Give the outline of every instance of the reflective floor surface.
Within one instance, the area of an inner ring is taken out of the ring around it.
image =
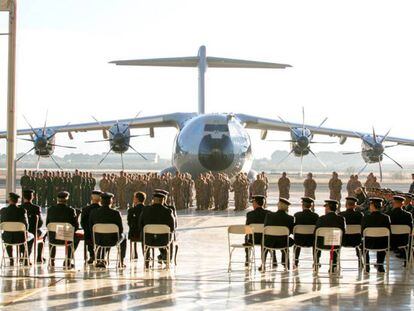
[[[376,273],[375,268],[368,274],[358,272],[354,249],[347,249],[342,252],[342,273],[338,276],[329,276],[327,267],[323,266],[318,275],[314,275],[311,266],[311,254],[309,250],[302,251],[300,269],[285,272],[281,265],[274,271],[261,273],[257,270],[261,260],[257,258],[256,269],[246,269],[243,263],[235,263],[232,267],[232,272],[227,273],[228,252],[226,227],[231,224],[243,224],[245,219],[244,212],[236,213],[232,211],[203,213],[193,211],[180,213],[178,238],[179,244],[178,265],[169,271],[159,269],[149,272],[144,272],[141,254],[138,262],[130,263],[127,257],[127,269],[117,271],[113,265],[105,271],[83,266],[83,246],[81,241],[76,256],[77,262],[75,270],[68,272],[62,271],[59,261],[55,270],[48,270],[46,266],[39,266],[26,270],[20,270],[7,268],[2,270],[0,301],[1,310],[139,310],[144,309],[217,310],[226,309],[233,310],[254,309],[314,310],[413,310],[412,304],[414,284],[412,272],[403,269],[401,261],[392,256],[390,275]],[[244,255],[241,250],[234,255],[240,262],[244,261]],[[296,205],[291,212],[292,215],[298,208]],[[255,257],[260,257],[258,248]],[[322,258],[327,261],[327,254]]]

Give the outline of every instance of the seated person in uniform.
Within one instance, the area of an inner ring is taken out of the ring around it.
[[[46,226],[52,223],[67,223],[71,224],[74,228],[74,232],[79,229],[79,223],[77,214],[76,210],[68,205],[69,196],[70,196],[69,192],[65,191],[60,191],[57,196],[57,204],[47,209]],[[66,242],[55,239],[55,232],[48,232],[48,240],[54,244],[60,244],[64,245]],[[56,249],[57,248],[53,247],[50,253],[51,259],[50,265],[54,267],[56,254]],[[74,233],[74,248],[75,252],[79,243],[79,239]],[[72,268],[74,267],[73,263],[64,262],[64,266]],[[71,258],[72,254],[71,255],[72,250],[71,247],[68,247],[68,258]]]
[[[135,192],[133,196],[133,207],[128,209],[127,221],[129,229],[128,235],[128,239],[134,242],[142,242],[142,238],[139,229],[139,221],[142,210],[145,207],[144,203],[146,200],[146,194],[143,192]],[[136,248],[133,250],[134,254],[133,258],[138,259],[137,249]]]
[[[253,211],[249,211],[246,215],[246,225],[255,224],[264,224],[265,218],[269,211],[264,209],[265,196],[261,195],[253,195],[252,198]],[[254,233],[254,242],[257,246],[262,244],[262,233]],[[245,239],[246,243],[250,244],[254,243],[251,235],[248,235]],[[248,251],[246,248],[246,261],[245,265],[248,266]]]
[[[46,234],[46,231],[42,231],[41,228],[43,224],[41,207],[37,205],[33,204],[34,195],[34,191],[30,189],[22,190],[22,201],[21,207],[25,209],[27,213],[29,225],[28,231],[34,236],[38,239],[43,239],[44,242]],[[36,258],[37,263],[44,263],[46,260],[42,257],[44,243],[39,243],[38,242],[37,249],[37,260]],[[34,239],[28,242],[29,251],[29,255],[31,254],[33,245]]]
[[[153,204],[150,206],[145,206],[142,211],[139,222],[139,230],[144,241],[146,245],[151,246],[160,246],[165,245],[169,242],[168,238],[172,239],[175,228],[175,221],[172,210],[168,208],[164,205],[165,203],[166,195],[161,192],[154,192],[153,197]],[[158,235],[149,234],[143,235],[143,231],[145,226],[151,224],[161,224],[169,226],[171,233],[169,237],[165,234],[156,234]],[[165,261],[167,257],[166,249],[160,249],[161,257],[162,260]],[[145,259],[145,267],[148,268],[149,266],[149,251],[144,255]]]
[[[270,212],[266,215],[265,219],[264,226],[280,226],[287,227],[291,235],[293,233],[294,219],[292,215],[288,215],[288,209],[291,204],[287,199],[283,198],[279,198],[278,207],[278,212]],[[265,247],[276,248],[282,248],[287,246],[286,243],[287,239],[284,237],[269,236],[265,236],[264,243]],[[286,253],[282,252],[282,262],[285,268],[289,268],[289,258],[286,258],[285,254]],[[294,245],[294,240],[289,237],[289,247]],[[264,255],[264,262],[266,262],[266,252]]]
[[[325,200],[325,215],[320,216],[316,224],[316,229],[324,227],[333,228],[337,228],[341,229],[343,234],[345,233],[345,219],[341,216],[337,215],[336,213],[338,206],[338,201],[334,200]],[[331,246],[325,246],[324,243],[323,238],[318,238],[318,240],[316,241],[318,248],[327,249],[331,249]],[[333,252],[332,264],[334,273],[336,270],[337,260],[337,256],[336,252]],[[318,251],[316,260],[318,264],[322,252]]]
[[[372,197],[370,200],[370,215],[365,215],[362,219],[362,232],[367,228],[374,227],[383,227],[389,229],[391,224],[389,216],[381,212],[383,199],[376,197]],[[370,237],[365,237],[365,247],[373,249],[383,249],[387,248],[388,242],[387,237],[380,237],[376,238]],[[377,254],[377,268],[378,272],[385,272],[384,266],[383,266],[386,253],[383,251],[379,251]],[[366,272],[370,271],[369,261],[370,262],[369,252],[367,252],[366,257]]]
[[[294,226],[301,225],[316,225],[317,219],[318,221],[319,216],[311,210],[315,201],[309,197],[304,197],[300,200],[302,200],[302,211],[298,212],[294,216]],[[296,247],[295,256],[295,262],[294,264],[296,268],[299,263],[299,258],[301,250],[301,247],[313,247],[314,243],[314,234],[309,235],[299,234],[295,234],[294,239]]]
[[[92,211],[90,215],[89,227],[92,234],[93,234],[93,226],[97,224],[115,224],[118,228],[118,234],[108,233],[99,233],[95,234],[95,244],[100,246],[107,247],[115,246],[120,243],[121,250],[119,267],[122,268],[126,267],[124,263],[124,259],[126,254],[126,242],[123,230],[122,218],[120,212],[112,208],[113,204],[114,194],[105,192],[101,194],[101,207]],[[96,263],[96,267],[101,268],[106,268],[106,266],[105,257],[108,253],[101,251],[97,253]],[[109,247],[106,251],[109,252]]]
[[[356,204],[358,199],[354,197],[347,197],[346,200],[345,211],[339,213],[345,220],[346,225],[361,225],[362,219],[364,216],[361,212],[356,210]],[[360,246],[362,241],[362,231],[358,234],[346,234],[343,236],[342,245],[345,247],[354,247],[356,248]],[[356,249],[356,253],[359,259],[360,252]]]
[[[413,195],[410,193],[405,193],[404,196],[405,200],[403,205],[403,209],[408,212],[411,213],[413,212],[413,208],[412,201]]]
[[[405,199],[404,196],[394,195],[392,203],[393,207],[391,211],[387,213],[391,221],[391,225],[406,225],[410,227],[410,233],[413,226],[413,221],[411,213],[407,212],[408,211],[403,210],[403,203]],[[391,238],[390,243],[391,249],[397,252],[397,257],[401,258],[406,259],[407,255],[403,249],[400,249],[400,247],[407,245],[409,241],[408,242],[409,237],[406,235],[399,235],[391,234]]]
[[[27,230],[29,227],[27,213],[25,209],[17,206],[18,201],[20,197],[17,193],[9,193],[8,200],[8,206],[0,210],[0,223],[7,222],[19,222],[24,224]],[[3,232],[2,237],[4,243],[14,244],[17,243],[23,243],[26,239],[30,241],[34,236],[27,232],[25,237],[24,234],[26,233],[18,232]],[[6,248],[9,258],[13,257],[13,250],[12,246],[7,246]],[[21,246],[20,252],[23,254],[25,250],[25,246]],[[13,259],[10,259],[10,266],[14,265]],[[30,263],[26,261],[24,264],[29,265]]]
[[[81,216],[81,225],[84,232],[84,242],[86,243],[88,252],[89,254],[89,258],[87,262],[88,264],[92,264],[94,262],[95,258],[93,241],[92,234],[90,226],[90,215],[92,211],[100,208],[101,206],[100,201],[101,203],[101,196],[102,192],[98,190],[93,190],[91,193],[91,203],[82,209]]]

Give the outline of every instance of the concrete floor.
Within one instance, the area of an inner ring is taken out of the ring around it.
[[[83,267],[83,246],[81,241],[76,254],[77,268],[71,272],[64,272],[59,261],[55,270],[48,270],[46,266],[37,266],[27,270],[20,270],[7,268],[1,271],[0,288],[0,310],[9,310],[103,310],[174,309],[230,309],[239,310],[243,309],[328,310],[336,309],[345,310],[404,310],[413,309],[412,304],[414,284],[412,273],[404,270],[401,261],[392,256],[390,275],[379,274],[372,268],[370,274],[359,273],[354,250],[344,250],[341,257],[344,261],[341,275],[329,277],[326,267],[322,267],[318,276],[313,274],[310,261],[311,255],[310,250],[304,250],[301,256],[302,262],[298,270],[285,272],[279,264],[278,270],[264,273],[246,270],[243,264],[234,264],[232,272],[227,272],[228,255],[226,227],[231,224],[243,224],[245,219],[245,212],[224,211],[220,212],[196,212],[192,210],[188,212],[180,212],[178,238],[179,245],[178,266],[168,271],[158,270],[144,273],[142,255],[137,262],[130,264],[127,257],[127,269],[117,271],[113,267],[105,271]],[[245,260],[241,251],[235,255],[241,261]],[[291,214],[300,209],[296,204],[291,209]],[[268,206],[275,206],[272,200]],[[258,257],[257,266],[261,263]]]

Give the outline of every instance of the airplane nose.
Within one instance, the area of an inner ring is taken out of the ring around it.
[[[35,143],[37,148],[45,148],[47,144],[47,139],[43,137],[39,137],[36,141],[36,143]]]
[[[218,139],[212,138],[211,135],[206,135],[202,140],[199,147],[199,160],[203,167],[209,170],[214,171],[218,171],[227,169],[233,162],[234,158],[234,147],[232,142],[229,136],[225,135]]]
[[[385,150],[383,145],[379,143],[377,143],[374,147],[375,152],[379,154],[382,154],[384,151]]]
[[[119,133],[118,133],[114,135],[113,139],[113,143],[117,145],[121,145],[124,144],[124,135],[123,135]]]

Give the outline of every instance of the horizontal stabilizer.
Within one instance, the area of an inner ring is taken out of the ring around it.
[[[197,55],[196,57],[188,57],[166,58],[146,59],[128,60],[124,60],[112,61],[109,63],[113,64],[127,66],[149,66],[172,67],[197,67],[200,59]],[[258,68],[281,69],[291,67],[291,65],[285,64],[265,62],[242,60],[238,59],[234,59],[214,57],[206,57],[207,67],[214,68]]]
[[[286,64],[272,63],[268,62],[252,61],[236,59],[223,58],[215,57],[207,57],[207,67],[226,68],[269,68],[276,69],[280,68],[281,69],[291,67],[291,65]]]
[[[127,60],[111,61],[110,63],[112,64],[128,66],[160,66],[165,67],[163,66],[172,67],[197,67],[199,59],[198,57],[178,57],[176,58],[167,58],[147,59]]]

